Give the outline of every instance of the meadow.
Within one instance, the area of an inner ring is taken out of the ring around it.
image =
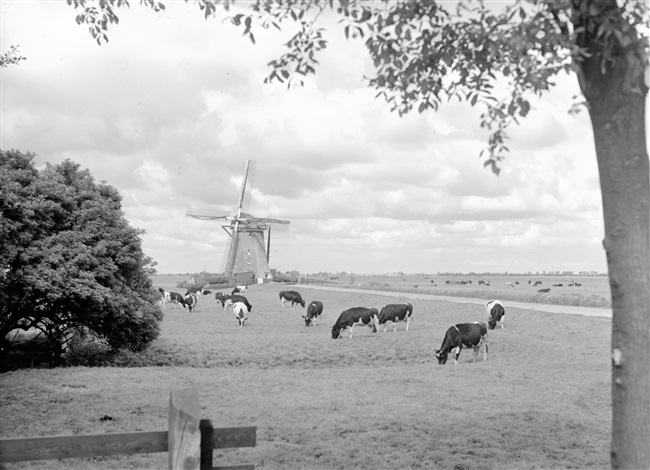
[[[489,360],[473,362],[473,354],[463,349],[458,365],[439,366],[434,355],[448,327],[454,323],[484,319],[482,306],[431,299],[410,299],[407,291],[399,298],[367,293],[322,291],[272,283],[250,287],[247,296],[253,307],[245,327],[240,328],[231,311],[226,311],[210,296],[203,296],[195,313],[167,305],[161,336],[142,354],[124,356],[124,363],[141,367],[79,367],[21,370],[0,375],[0,437],[10,437],[166,429],[169,391],[197,386],[204,418],[210,418],[216,426],[257,426],[257,447],[216,452],[215,465],[253,463],[259,468],[282,469],[419,468],[470,469],[609,468],[611,370],[609,355],[611,320],[604,318],[541,312],[506,307],[506,327],[488,332]],[[355,327],[353,338],[331,339],[330,327],[344,308],[358,305],[378,307],[400,301],[413,301],[415,318],[408,333],[400,323],[397,332],[371,334],[368,328]],[[77,469],[167,468],[166,454],[5,464],[6,468]],[[281,307],[278,292],[287,289],[299,290],[307,302],[320,299],[326,307],[319,325],[305,328],[302,307]],[[177,291],[175,276],[155,276],[154,285]]]
[[[528,275],[448,275],[404,274],[376,274],[370,275],[327,276],[312,275],[307,277],[315,282],[355,288],[429,294],[433,295],[489,299],[496,298],[521,302],[604,308],[611,307],[609,280],[606,276],[572,276],[568,277],[544,275],[542,276]],[[550,292],[542,293],[537,291],[541,288],[550,288]],[[580,283],[580,286],[569,286],[571,281]],[[542,282],[540,286],[533,286],[536,280]],[[486,282],[490,285],[480,285],[479,281]],[[460,285],[462,281],[472,283]],[[508,287],[509,282],[515,287]]]

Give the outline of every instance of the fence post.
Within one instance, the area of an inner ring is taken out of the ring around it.
[[[212,470],[214,441],[214,428],[211,421],[208,419],[201,419],[199,424],[200,428],[201,438],[200,444],[201,454],[200,470]]]
[[[168,448],[169,464],[169,470],[200,470],[200,445],[201,438],[199,426],[199,416],[200,410],[197,387],[170,392]]]

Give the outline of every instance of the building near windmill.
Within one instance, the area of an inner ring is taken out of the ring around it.
[[[286,231],[290,222],[286,220],[254,217],[245,211],[249,204],[255,165],[255,161],[248,160],[241,189],[238,207],[235,213],[230,215],[217,211],[189,208],[185,216],[199,219],[221,221],[228,222],[221,227],[231,237],[222,261],[221,270],[227,277],[237,277],[246,273],[260,282],[271,277],[271,270],[269,266],[271,231],[274,226],[276,230]]]

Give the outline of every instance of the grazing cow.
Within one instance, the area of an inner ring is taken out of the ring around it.
[[[564,285],[561,283],[557,283],[552,285],[554,287],[561,287]]]
[[[304,320],[307,327],[311,325],[311,324],[315,324],[315,320],[321,316],[323,309],[323,303],[319,301],[312,301],[308,306],[306,315],[303,315]]]
[[[247,305],[242,302],[235,302],[233,305],[233,312],[239,323],[239,327],[244,327],[244,323],[247,319],[246,315],[249,311]]]
[[[166,309],[166,303],[171,302],[171,300],[170,293],[166,291],[162,288],[159,288],[158,291],[159,291],[161,295],[161,299],[160,301],[164,309],[165,307]]]
[[[185,303],[190,312],[194,311],[198,305],[198,300],[199,296],[198,291],[192,293],[186,294],[185,299]]]
[[[538,291],[536,292],[543,293],[548,293],[550,290],[550,288],[541,288],[543,289],[538,289]]]
[[[171,302],[175,303],[176,304],[180,304],[183,308],[187,307],[185,299],[181,294],[175,292],[171,292],[169,293]]]
[[[235,294],[229,295],[223,295],[219,300],[224,308],[224,310],[229,306],[239,302],[245,304],[249,313],[252,309],[252,305],[249,302],[244,296]]]
[[[187,289],[185,296],[186,295],[194,293],[199,293],[202,295],[207,285],[208,284],[205,284],[201,286],[193,286]]]
[[[189,295],[193,295],[194,297],[192,305],[190,311],[194,310],[198,307],[199,299],[203,294],[207,285],[205,284],[201,286],[194,286],[187,289],[185,296],[186,300]]]
[[[393,327],[394,332],[396,332],[396,323],[402,321],[406,322],[406,331],[408,331],[412,318],[413,308],[410,303],[405,303],[401,304],[388,304],[383,306],[378,315],[378,322],[380,326],[384,324],[384,334],[386,331],[388,322],[391,322]]]
[[[231,293],[232,294],[242,293],[247,291],[247,287],[244,285],[237,285],[239,286],[235,286],[235,287]]]
[[[536,281],[533,283],[533,287],[535,287],[541,285],[542,285],[542,281]]]
[[[284,302],[291,302],[292,307],[297,303],[301,305],[304,309],[305,303],[301,296],[298,292],[294,291],[280,291],[279,295],[283,308],[284,306]]]
[[[514,284],[512,282],[508,282],[506,283],[507,287],[513,287],[514,289]]]
[[[376,333],[378,326],[378,310],[375,308],[357,307],[353,307],[343,311],[339,316],[337,320],[331,329],[333,339],[341,338],[341,331],[346,328],[350,328],[350,338],[352,338],[354,326],[361,325],[367,325],[370,329],[372,333]]]
[[[485,306],[487,318],[489,329],[494,329],[499,321],[501,324],[501,328],[505,327],[503,318],[505,314],[505,310],[503,304],[498,300],[490,300],[486,302]]]
[[[446,363],[450,351],[457,349],[454,356],[456,365],[463,347],[474,349],[474,361],[477,361],[480,348],[484,346],[484,361],[486,361],[488,349],[487,342],[487,324],[480,322],[464,323],[454,325],[449,328],[445,335],[440,349],[434,351],[439,364],[442,365]]]

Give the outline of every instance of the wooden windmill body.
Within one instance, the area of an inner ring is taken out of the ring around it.
[[[247,163],[236,213],[229,215],[216,211],[189,208],[185,216],[205,220],[222,220],[228,223],[221,226],[230,237],[230,242],[222,261],[222,270],[225,276],[231,277],[241,273],[251,273],[258,279],[271,278],[271,271],[269,265],[270,244],[272,227],[286,231],[290,221],[268,218],[257,218],[243,211],[249,202],[255,165],[254,161],[249,160]],[[267,239],[265,245],[265,232],[267,232]]]

